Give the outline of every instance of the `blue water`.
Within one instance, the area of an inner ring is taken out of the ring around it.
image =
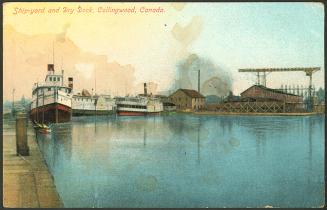
[[[324,116],[283,117],[223,116],[202,116],[181,114],[169,116],[135,117],[84,117],[74,118],[71,123],[54,125],[51,135],[38,135],[37,140],[52,174],[58,191],[66,207],[260,207],[269,206],[278,207],[318,207],[324,204]]]

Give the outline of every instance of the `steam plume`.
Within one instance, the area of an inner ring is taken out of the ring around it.
[[[200,70],[200,74],[201,82],[200,81],[201,93],[204,95],[211,95],[224,96],[228,94],[231,89],[232,85],[232,80],[230,74],[222,68],[217,66],[207,59],[202,58],[195,54],[190,54],[187,58],[183,60],[177,65],[178,77],[175,83],[175,88],[182,88],[193,89],[197,90],[198,75],[196,71]]]

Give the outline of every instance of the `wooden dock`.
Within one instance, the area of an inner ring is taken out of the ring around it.
[[[50,174],[45,161],[39,149],[32,129],[30,129],[27,136],[28,138],[29,156],[16,156],[16,138],[15,131],[11,132],[4,132],[3,135],[3,206],[11,208],[59,208],[64,206],[57,192],[52,175]]]
[[[226,112],[208,111],[202,111],[200,112],[193,112],[194,114],[201,115],[228,115],[235,116],[239,115],[244,116],[306,116],[317,115],[321,115],[325,113],[322,113],[315,112],[297,113],[271,113],[265,112],[267,113],[249,112]]]

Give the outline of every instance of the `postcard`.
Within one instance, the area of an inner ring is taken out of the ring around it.
[[[324,4],[317,2],[147,2],[8,2],[3,4],[3,205],[9,208],[245,208],[266,208],[325,207],[324,153],[325,117]]]

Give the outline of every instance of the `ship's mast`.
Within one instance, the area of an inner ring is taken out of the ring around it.
[[[54,40],[53,43],[53,62],[52,62],[54,66],[54,59],[55,61],[54,54]]]
[[[53,73],[55,73],[55,68],[54,65],[55,67],[55,62],[54,47],[54,40],[53,43]],[[56,106],[55,111],[55,123],[58,123],[58,109]],[[58,99],[58,90],[56,86],[55,89],[55,93],[54,91],[55,97],[55,101],[59,100]]]
[[[15,88],[13,88],[12,93],[12,114],[14,115],[15,110],[14,107],[14,98]]]
[[[64,79],[64,75],[63,64],[63,57],[61,57],[61,67],[62,77],[61,82],[63,87],[64,83],[64,81],[63,83]]]
[[[95,97],[95,117],[97,114],[97,100]],[[96,95],[96,67],[95,70],[95,92],[94,90],[95,94],[93,95]]]
[[[96,67],[95,69],[95,95],[96,93]]]

